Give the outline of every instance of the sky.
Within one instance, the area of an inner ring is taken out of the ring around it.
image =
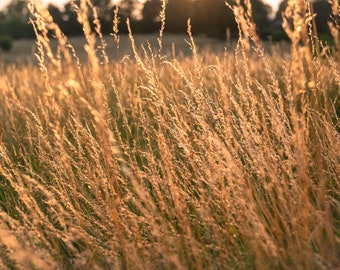
[[[42,0],[42,3],[46,4],[51,3],[52,3],[58,6],[62,6],[67,2],[70,0]],[[11,2],[11,0],[0,0],[0,10],[1,10],[5,7],[6,7],[9,2]]]
[[[43,4],[52,3],[58,6],[62,7],[65,3],[69,1],[70,0],[42,0]],[[265,3],[267,3],[273,7],[274,12],[275,12],[278,6],[278,4],[282,1],[280,0],[264,0]],[[0,0],[0,10],[4,8],[11,0]]]

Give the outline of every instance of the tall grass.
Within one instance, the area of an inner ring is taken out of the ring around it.
[[[130,36],[134,59],[124,57],[119,61],[109,62],[95,9],[89,1],[82,0],[76,8],[87,42],[88,63],[79,62],[76,52],[43,7],[30,4],[37,40],[39,66],[5,66],[0,71],[0,234],[0,268],[17,269],[289,269],[337,269],[340,265],[340,229],[339,186],[340,164],[339,123],[339,57],[323,44],[323,51],[316,55],[312,54],[310,15],[305,1],[289,1],[284,16],[284,27],[292,41],[290,58],[282,59],[279,49],[273,49],[271,56],[265,53],[261,41],[257,38],[249,1],[231,7],[237,16],[241,37],[235,50],[222,52],[198,51],[188,23],[188,44],[192,49],[192,57],[177,58],[162,52],[165,0],[163,6],[159,48],[150,47],[136,48],[131,29]],[[48,34],[51,30],[60,44],[57,51],[50,50]],[[119,49],[118,10],[115,11],[114,41]],[[339,10],[334,8],[333,33],[337,33]],[[93,13],[95,32],[91,31],[88,11]],[[102,41],[100,47],[96,47],[98,37]]]

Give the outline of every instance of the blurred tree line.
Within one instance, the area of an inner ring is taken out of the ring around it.
[[[225,39],[227,31],[233,37],[237,37],[238,31],[233,13],[225,4],[225,0],[167,0],[166,11],[166,27],[165,31],[175,33],[185,33],[187,28],[187,20],[190,16],[193,34],[204,34],[208,36]],[[162,0],[146,0],[144,3],[137,0],[121,0],[119,8],[119,16],[120,20],[119,29],[120,33],[126,33],[127,29],[125,21],[129,17],[134,33],[149,33],[156,32],[160,28],[161,20],[159,16]],[[0,37],[10,37],[14,39],[23,38],[34,38],[34,33],[32,26],[28,22],[30,17],[25,0],[12,0],[4,10],[0,12]],[[287,0],[283,0],[274,19],[270,19],[271,7],[260,0],[251,0],[253,11],[253,15],[260,37],[265,38],[271,35],[276,39],[281,39],[286,37],[280,26],[281,14],[286,6]],[[51,3],[47,8],[55,21],[67,36],[82,35],[82,28],[77,19],[77,15],[72,6],[71,2],[65,4],[63,8],[59,8]],[[110,0],[92,0],[93,4],[96,6],[103,33],[108,34],[112,32],[112,24],[115,7]],[[316,25],[319,33],[323,35],[329,35],[329,31],[327,22],[330,18],[331,9],[326,0],[317,0],[312,2],[316,15]],[[79,0],[74,1],[79,4]],[[235,0],[227,0],[231,2]]]

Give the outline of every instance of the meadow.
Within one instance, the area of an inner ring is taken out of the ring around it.
[[[6,66],[15,64],[18,65],[37,64],[38,62],[36,56],[34,55],[37,51],[36,40],[22,39],[14,42],[13,47],[9,52],[2,52],[0,49],[0,60],[2,65]],[[186,35],[166,33],[163,37],[162,43],[163,49],[162,54],[173,57],[174,53],[176,58],[191,57],[191,50],[187,43],[188,38]],[[109,61],[119,61],[124,58],[134,58],[130,39],[127,34],[119,34],[119,48],[118,50],[113,36],[102,36],[107,45],[105,49]],[[226,43],[226,41],[217,40],[217,39],[204,36],[195,37],[195,44],[200,51],[208,50],[212,52],[223,52],[226,46],[230,49],[235,47],[235,42]],[[158,48],[158,43],[159,33],[153,34],[134,34],[134,39],[136,44],[136,48],[140,50],[142,46],[147,47],[149,42],[152,48]],[[77,54],[77,56],[82,63],[86,63],[88,56],[84,48],[84,46],[87,42],[85,37],[78,36],[68,38],[68,42],[72,45]],[[50,43],[51,50],[55,52],[58,46],[58,41],[51,38]],[[100,42],[98,40],[95,45],[100,46]]]
[[[233,6],[239,25],[241,38],[232,45],[192,36],[188,20],[188,35],[184,37],[162,35],[167,20],[161,11],[162,27],[158,36],[135,36],[131,30],[129,37],[120,36],[116,16],[112,38],[102,37],[99,23],[94,19],[95,30],[91,31],[88,12],[96,13],[89,1],[82,0],[77,14],[84,27],[84,37],[79,41],[65,38],[43,7],[30,6],[37,37],[35,50],[30,41],[22,41],[14,50],[24,44],[28,51],[14,64],[10,64],[13,55],[1,55],[0,89],[0,269],[338,269],[340,265],[340,205],[339,182],[340,175],[339,112],[340,63],[338,38],[340,29],[335,20],[331,25],[335,43],[334,48],[320,43],[311,30],[311,17],[302,0],[292,1],[287,7],[283,26],[291,40],[289,47],[279,44],[266,48],[257,36],[248,0],[245,6]],[[32,52],[36,54],[34,59],[26,56]],[[339,16],[338,9],[333,9],[334,16]]]

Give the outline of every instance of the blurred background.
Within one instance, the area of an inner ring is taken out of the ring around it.
[[[229,32],[231,38],[237,38],[238,31],[232,11],[226,7],[224,0],[167,0],[166,13],[166,27],[165,31],[169,33],[185,33],[187,29],[186,23],[188,18],[191,17],[192,30],[194,35],[202,35],[224,40]],[[160,19],[159,14],[161,7],[161,0],[119,0],[120,33],[127,33],[126,18],[130,18],[132,29],[134,33],[154,33],[158,32],[160,25]],[[0,36],[13,39],[34,38],[34,33],[31,26],[28,22],[30,16],[26,6],[26,1],[20,0],[2,0],[0,8]],[[257,26],[257,31],[262,39],[278,40],[287,39],[281,27],[281,14],[285,7],[287,0],[280,1],[276,0],[268,3],[261,0],[251,0],[253,11],[253,16]],[[73,36],[82,35],[82,28],[77,20],[77,16],[70,2],[66,0],[60,1],[46,1],[43,3],[46,4],[50,13],[56,22],[67,36]],[[115,8],[119,1],[103,0],[92,0],[93,4],[97,7],[99,18],[102,25],[102,30],[104,34],[108,34],[112,32],[112,24]],[[330,36],[327,22],[330,18],[331,11],[328,2],[323,0],[312,1],[314,10],[317,15],[315,19],[317,29],[319,36],[326,38]]]

